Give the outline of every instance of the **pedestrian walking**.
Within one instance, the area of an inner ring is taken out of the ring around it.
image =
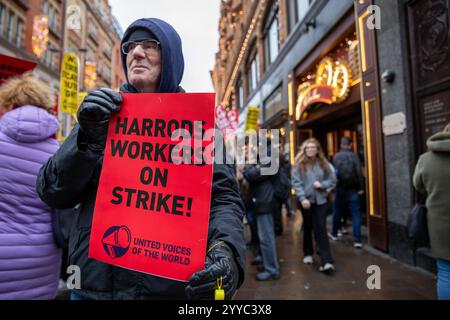
[[[428,231],[430,240],[430,244],[433,254],[437,259],[437,287],[438,299],[443,300],[450,300],[450,191],[450,122],[442,132],[436,134],[429,138],[427,142],[428,152],[420,156],[414,172],[413,182],[417,191],[427,195],[426,202]]]
[[[40,199],[36,191],[36,179],[39,169],[58,148],[59,144],[55,138],[59,125],[58,120],[49,113],[54,104],[49,86],[29,74],[8,80],[0,88],[0,105],[5,113],[0,120],[0,281],[0,300],[54,299],[57,294],[62,252],[55,243],[52,224],[54,220],[52,209]]]
[[[314,138],[310,138],[303,143],[295,159],[295,165],[292,172],[292,181],[303,217],[303,245],[304,257],[303,262],[306,264],[312,264],[314,251],[312,235],[314,231],[314,236],[321,260],[319,271],[329,273],[335,270],[328,239],[326,225],[328,192],[336,186],[336,177],[333,169],[325,157],[319,142]]]
[[[335,168],[337,177],[337,186],[335,192],[333,212],[333,226],[330,238],[337,241],[338,233],[342,228],[341,219],[347,208],[351,211],[354,243],[354,248],[362,248],[361,235],[361,210],[360,197],[364,192],[364,183],[360,161],[357,154],[352,151],[352,141],[350,137],[342,137],[340,145],[341,149],[333,158],[333,164]]]
[[[280,279],[280,273],[277,255],[273,216],[273,211],[277,209],[275,198],[273,183],[273,175],[263,175],[261,169],[261,164],[247,164],[244,169],[244,177],[250,184],[250,195],[252,202],[252,211],[256,216],[259,241],[259,248],[261,253],[263,270],[256,275],[256,280],[260,281],[275,280]]]
[[[41,169],[38,180],[38,193],[48,205],[58,208],[69,208],[80,203],[79,218],[70,236],[69,252],[70,264],[77,265],[81,268],[81,289],[74,290],[71,299],[213,299],[217,280],[221,277],[226,299],[231,299],[244,280],[245,244],[243,229],[243,218],[244,208],[240,197],[234,168],[227,165],[214,164],[208,242],[208,251],[205,262],[205,269],[193,274],[188,283],[162,278],[128,270],[88,258],[88,247],[95,201],[103,159],[109,121],[111,114],[119,111],[123,100],[120,94],[110,89],[104,88],[90,92],[80,106],[78,113],[79,122],[58,151]],[[184,69],[184,61],[181,38],[172,26],[162,20],[154,18],[138,19],[127,28],[121,43],[121,57],[127,81],[119,90],[124,93],[179,93],[184,91],[180,86]]]

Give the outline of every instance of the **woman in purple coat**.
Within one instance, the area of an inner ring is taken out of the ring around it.
[[[57,119],[47,111],[52,107],[52,96],[48,87],[30,75],[26,75],[8,81],[0,87],[0,107],[5,113],[0,119],[0,300],[23,299],[54,299],[57,293],[61,261],[61,250],[55,245],[52,229],[52,218],[51,209],[41,201],[36,192],[36,179],[39,169],[58,148],[58,143],[55,137],[59,125]]]

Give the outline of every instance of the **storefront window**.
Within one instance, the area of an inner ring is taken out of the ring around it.
[[[311,0],[296,0],[297,17],[297,21],[302,21],[308,11],[310,6],[313,1]]]
[[[47,0],[44,0],[41,5],[42,7],[42,14],[44,15],[48,15],[49,5],[49,4]]]
[[[51,6],[49,6],[48,21],[50,29],[51,28],[55,27],[54,26],[55,11],[53,7]]]
[[[97,34],[97,28],[92,19],[88,25],[88,33],[94,41],[98,41]]]
[[[237,84],[236,93],[237,96],[236,99],[238,103],[238,108],[240,109],[244,107],[244,94],[242,78],[241,80],[240,78]]]
[[[278,55],[279,51],[279,33],[278,6],[276,1],[274,1],[266,19],[265,28],[265,59],[266,67],[270,66],[275,60]]]
[[[270,27],[268,37],[269,58],[269,64],[272,64],[275,60],[278,54],[279,50],[278,28],[278,19],[274,19]]]
[[[284,107],[282,103],[282,92],[281,87],[279,87],[268,97],[264,104],[264,120],[266,121],[273,117],[274,116],[280,111],[284,109]]]
[[[310,9],[315,0],[287,0],[288,9],[289,25],[289,32],[293,31],[295,25],[300,21],[302,21]]]
[[[18,20],[17,23],[16,39],[16,43],[17,47],[21,47],[22,45],[22,40],[23,26],[23,22],[20,20]]]
[[[249,84],[249,92],[252,93],[257,87],[259,80],[259,69],[258,54],[256,54],[251,63],[248,76]]]
[[[12,42],[13,38],[13,30],[14,16],[13,12],[9,11],[8,18],[8,22],[6,32],[6,36],[8,40],[8,41]]]

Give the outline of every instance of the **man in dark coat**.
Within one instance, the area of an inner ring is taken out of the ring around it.
[[[361,235],[361,220],[360,197],[364,192],[364,183],[360,161],[358,155],[352,151],[352,138],[345,136],[341,140],[341,149],[333,158],[333,164],[336,170],[337,178],[337,186],[335,195],[332,232],[329,236],[331,240],[336,240],[338,231],[341,227],[341,218],[346,207],[350,209],[352,216],[352,220],[354,243],[354,248],[362,248]]]
[[[278,280],[280,277],[280,270],[277,256],[275,235],[273,219],[273,213],[278,207],[275,203],[275,196],[273,184],[274,175],[267,175],[263,174],[261,164],[247,164],[244,168],[243,175],[250,185],[251,210],[255,213],[257,224],[257,232],[259,240],[259,247],[262,257],[262,262],[264,270],[256,274],[256,281]],[[262,167],[267,167],[271,164],[269,164]],[[271,148],[269,143],[267,147]],[[261,143],[260,147],[264,147]]]
[[[162,278],[128,270],[88,258],[88,248],[95,200],[101,171],[109,121],[111,113],[119,111],[122,101],[121,95],[109,89],[93,90],[84,100],[78,112],[79,122],[58,151],[40,170],[37,183],[37,190],[42,200],[54,208],[70,208],[80,203],[80,212],[73,226],[69,242],[69,264],[79,266],[81,270],[81,289],[74,291],[71,299],[213,299],[217,278],[222,277],[222,284],[226,298],[231,299],[244,280],[245,246],[242,220],[244,211],[233,169],[231,166],[214,164],[208,240],[208,251],[205,262],[205,269],[194,274],[187,283]],[[121,88],[122,93],[176,93],[185,91],[179,86],[184,70],[184,63],[181,40],[176,31],[167,23],[159,19],[152,18],[137,20],[125,31],[121,46],[122,61],[127,81]]]

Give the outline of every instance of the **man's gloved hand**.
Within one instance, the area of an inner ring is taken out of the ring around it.
[[[190,299],[205,299],[214,300],[215,289],[217,288],[217,279],[222,276],[222,288],[225,293],[225,299],[231,299],[236,291],[239,280],[239,271],[235,261],[234,255],[232,251],[226,243],[222,242],[211,250],[206,256],[205,269],[193,274],[186,289],[186,293]]]
[[[89,150],[96,152],[102,152],[105,147],[109,121],[111,113],[120,111],[120,108],[124,98],[118,93],[108,88],[102,88],[102,89],[91,91],[86,97],[82,103],[78,111],[78,121],[80,126],[80,130]]]

